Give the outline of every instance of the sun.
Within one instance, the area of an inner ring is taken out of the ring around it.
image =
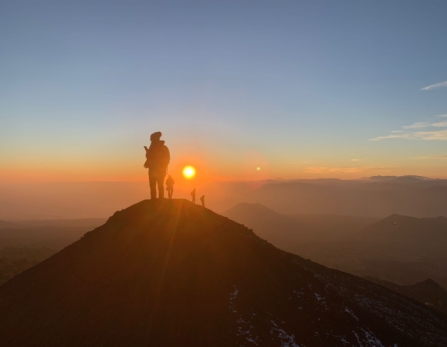
[[[194,177],[196,173],[196,172],[195,168],[191,166],[185,166],[183,170],[183,174],[185,178],[190,179]]]

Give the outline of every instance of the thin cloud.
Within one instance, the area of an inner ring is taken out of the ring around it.
[[[443,130],[439,131],[433,131],[417,132],[413,134],[420,139],[425,140],[439,140],[446,141],[447,139],[447,130]]]
[[[447,141],[447,130],[441,130],[439,131],[427,131],[411,132],[396,134],[392,134],[385,136],[381,136],[374,138],[370,139],[370,141],[378,141],[386,139],[401,139],[416,140],[439,141]]]
[[[364,171],[359,168],[345,167],[347,168],[337,167],[307,167],[305,170],[306,172],[311,173],[323,174],[330,173],[354,173],[362,171]]]
[[[428,90],[439,89],[437,88],[447,87],[447,81],[443,82],[441,82],[436,84],[430,85],[422,88],[420,89],[426,91]]]
[[[368,141],[379,141],[385,139],[414,139],[416,138],[412,137],[412,133],[398,133],[396,134],[392,134],[385,136],[381,136],[374,138],[373,138]]]
[[[360,161],[360,159],[351,159],[352,162],[356,162]]]
[[[367,166],[365,167],[308,167],[304,170],[309,173],[319,174],[340,173],[356,173],[368,171],[382,170],[386,170],[391,168],[390,167],[382,166]]]
[[[447,127],[447,121],[443,121],[445,122],[441,122],[433,123],[432,126],[435,127]]]
[[[370,141],[380,141],[386,139],[397,139],[420,140],[440,140],[444,141],[447,140],[447,130],[436,130],[433,128],[447,128],[447,121],[441,121],[439,122],[430,123],[428,122],[416,122],[410,125],[405,126],[401,127],[405,130],[397,130],[391,131],[390,135],[383,136],[379,136],[368,140]],[[424,128],[431,128],[434,130],[428,129],[425,131],[416,131],[416,129],[422,129]],[[447,114],[436,116],[438,117],[447,118]]]
[[[447,160],[447,155],[436,155],[434,156],[426,156],[418,157],[415,159],[424,160]]]
[[[427,127],[431,126],[431,124],[426,122],[416,122],[411,125],[405,126],[402,127],[405,129],[414,129]]]

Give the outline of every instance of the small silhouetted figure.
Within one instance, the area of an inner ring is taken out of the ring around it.
[[[146,161],[144,165],[145,168],[148,168],[149,182],[151,195],[151,199],[155,199],[157,197],[156,186],[158,186],[159,198],[164,198],[164,178],[166,174],[168,165],[170,161],[170,156],[169,149],[164,145],[165,141],[160,140],[162,133],[160,132],[155,132],[150,136],[151,144],[148,149],[145,145],[144,147],[146,151]]]
[[[166,181],[166,191],[167,189],[169,199],[173,199],[172,198],[174,187],[174,181],[173,179],[169,174],[168,177]]]
[[[205,207],[205,196],[203,195],[200,199],[202,206]]]
[[[192,201],[195,205],[196,199],[196,190],[195,187],[191,193]]]

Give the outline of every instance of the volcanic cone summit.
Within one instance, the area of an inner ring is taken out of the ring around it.
[[[151,200],[144,201],[116,213],[103,225],[53,256],[9,281],[0,288],[0,345],[7,346],[302,346],[447,346],[447,323],[444,316],[423,305],[360,278],[327,268],[278,249],[256,236],[254,231],[202,207],[183,200]]]

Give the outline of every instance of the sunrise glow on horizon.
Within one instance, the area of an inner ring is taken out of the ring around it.
[[[188,166],[184,168],[182,172],[184,177],[188,179],[193,179],[196,173],[196,172],[195,168],[191,166]]]
[[[436,12],[423,3],[397,2],[388,3],[353,3],[345,7],[333,2],[321,4],[295,2],[279,5],[274,2],[256,3],[256,13],[250,3],[219,5],[211,2],[197,8],[179,2],[176,7],[139,3],[129,7],[127,3],[93,5],[87,10],[79,3],[48,6],[31,2],[27,7],[11,2],[2,8],[0,43],[2,50],[0,79],[7,89],[0,97],[0,182],[121,181],[146,181],[143,146],[150,144],[150,134],[160,130],[171,152],[171,168],[175,177],[182,177],[183,168],[193,162],[200,175],[195,180],[315,179],[320,178],[354,179],[380,175],[415,175],[447,179],[447,121],[445,59],[447,47],[443,42],[445,4]]]

